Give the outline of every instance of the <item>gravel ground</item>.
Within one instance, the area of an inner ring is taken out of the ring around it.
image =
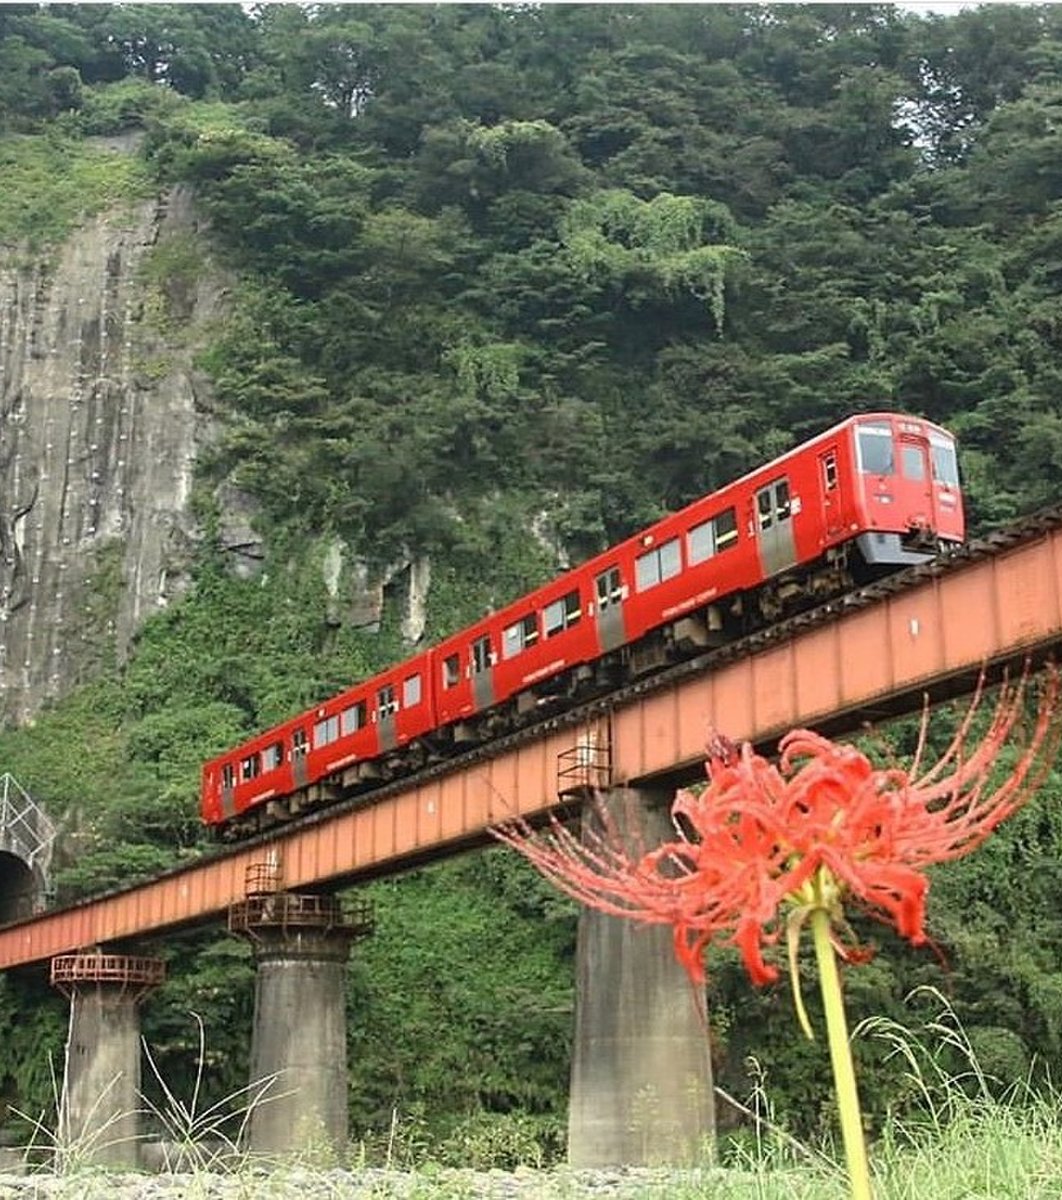
[[[711,1195],[711,1171],[683,1172],[637,1168],[543,1172],[531,1170],[477,1172],[461,1170],[407,1173],[377,1169],[339,1170],[277,1169],[269,1172],[248,1168],[231,1175],[192,1174],[182,1175],[105,1174],[84,1172],[64,1176],[44,1175],[0,1175],[0,1200],[280,1200],[558,1200],[664,1200],[679,1193]]]

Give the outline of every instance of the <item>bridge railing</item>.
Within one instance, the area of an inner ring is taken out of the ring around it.
[[[557,795],[562,798],[582,797],[609,790],[613,783],[613,763],[610,731],[606,728],[581,729],[575,744],[558,755],[557,774]]]

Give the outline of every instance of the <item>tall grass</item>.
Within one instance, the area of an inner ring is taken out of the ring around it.
[[[268,1165],[249,1159],[230,1162],[221,1191],[218,1176],[188,1162],[182,1172],[160,1177],[149,1186],[155,1200],[225,1196],[227,1200],[329,1200],[333,1197],[371,1197],[375,1200],[451,1200],[507,1196],[524,1200],[743,1200],[846,1200],[848,1189],[843,1170],[821,1155],[795,1163],[793,1147],[770,1146],[765,1140],[761,1158],[733,1168],[705,1168],[699,1171],[615,1172],[609,1183],[564,1170],[516,1173],[521,1187],[508,1186],[502,1178],[425,1164],[415,1171],[319,1171],[297,1161]],[[875,1200],[1058,1200],[1062,1193],[1062,1133],[1059,1126],[1057,1095],[1026,1096],[993,1100],[975,1097],[951,1100],[948,1124],[937,1127],[931,1118],[919,1127],[909,1122],[875,1147],[872,1157]],[[52,1200],[116,1200],[139,1193],[119,1191],[105,1177],[84,1169],[52,1180],[46,1192],[2,1192],[6,1196],[46,1195]]]
[[[595,1173],[519,1170],[511,1180],[439,1164],[426,1145],[418,1167],[398,1169],[391,1156],[374,1171],[363,1161],[351,1171],[319,1170],[311,1154],[268,1163],[239,1153],[248,1113],[265,1098],[254,1088],[225,1106],[199,1108],[197,1083],[192,1099],[182,1103],[161,1081],[163,1103],[149,1106],[154,1123],[163,1129],[175,1151],[149,1193],[158,1200],[218,1196],[218,1174],[224,1172],[223,1194],[229,1200],[328,1200],[332,1197],[371,1197],[375,1200],[484,1200],[504,1195],[519,1200],[746,1200],[846,1200],[849,1191],[838,1147],[803,1145],[775,1123],[764,1073],[755,1071],[747,1110],[755,1134],[730,1152],[731,1167],[707,1166],[700,1170],[616,1171],[607,1182]],[[1034,1087],[1028,1078],[1004,1084],[986,1074],[952,1009],[938,992],[924,988],[910,1000],[932,1001],[937,1012],[917,1030],[883,1018],[864,1021],[852,1036],[876,1039],[908,1082],[912,1103],[892,1116],[871,1155],[875,1200],[1060,1200],[1062,1196],[1062,1098],[1048,1082]],[[89,1168],[76,1149],[53,1156],[54,1173],[45,1194],[52,1200],[116,1199],[112,1184]],[[465,1166],[487,1167],[490,1146],[469,1145]],[[463,1136],[498,1141],[485,1124],[483,1130],[468,1128]],[[41,1194],[30,1189],[2,1194],[27,1198]]]
[[[161,1093],[161,1099],[156,1101],[141,1093],[145,1107],[142,1111],[162,1133],[163,1170],[170,1174],[207,1173],[239,1162],[249,1123],[257,1106],[279,1098],[282,1093],[273,1091],[277,1076],[269,1076],[246,1086],[210,1105],[203,1106],[201,1098],[206,1060],[205,1027],[198,1013],[191,1013],[198,1030],[198,1046],[192,1095],[186,1099],[178,1096],[163,1077],[146,1042],[142,1044],[148,1065]]]
[[[884,1043],[888,1058],[905,1077],[912,1099],[903,1112],[892,1116],[871,1155],[875,1200],[1060,1200],[1062,1196],[1062,1097],[1049,1081],[1033,1085],[1032,1080],[1000,1081],[983,1070],[970,1040],[945,996],[928,987],[908,996],[908,1003],[931,1001],[937,1012],[917,1029],[881,1017],[862,1022],[852,1035]],[[763,1074],[752,1070],[753,1086],[749,1105],[756,1136],[730,1149],[735,1168],[648,1184],[638,1192],[624,1193],[632,1200],[703,1200],[847,1200],[849,1192],[839,1149],[829,1144],[806,1148],[775,1125]]]
[[[29,1129],[29,1139],[24,1149],[23,1157],[26,1164],[41,1165],[60,1176],[78,1175],[92,1168],[97,1158],[115,1147],[128,1145],[130,1139],[125,1131],[124,1112],[108,1111],[112,1092],[117,1084],[116,1077],[103,1087],[90,1108],[86,1118],[86,1132],[71,1137],[60,1116],[54,1128],[49,1122],[45,1112],[34,1116],[15,1107],[9,1111]],[[61,1086],[50,1058],[49,1063],[53,1100],[53,1110],[57,1114],[61,1113]]]

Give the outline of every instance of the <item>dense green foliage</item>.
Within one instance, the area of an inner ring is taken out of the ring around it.
[[[0,763],[83,833],[62,875],[63,896],[111,885],[199,850],[194,796],[200,759],[404,652],[392,611],[378,635],[352,630],[331,616],[319,559],[331,539],[376,566],[421,553],[433,558],[428,639],[549,575],[552,544],[578,558],[856,410],[896,405],[938,420],[961,435],[969,518],[978,532],[1051,499],[1062,460],[1062,134],[1062,9],[1003,5],[924,18],[879,5],[456,6],[8,5],[0,9],[0,241],[56,239],[77,217],[143,185],[193,184],[219,256],[239,278],[230,316],[202,360],[214,380],[224,431],[200,466],[203,543],[192,596],[145,626],[127,665],[101,661],[99,679],[23,730],[0,733]],[[382,933],[352,965],[353,1110],[360,1128],[387,1130],[394,1110],[416,1117],[427,1136],[460,1137],[453,1118],[527,1113],[547,1126],[563,1109],[572,918],[512,865],[488,855],[376,887]],[[1007,827],[980,856],[939,876],[931,908],[942,961],[889,944],[851,983],[856,1014],[898,1013],[910,985],[942,980],[977,1040],[1007,1078],[1035,1057],[1054,1059],[1062,1037],[1062,929],[1054,905],[1062,827],[1053,795]],[[718,1069],[738,1093],[746,1054],[766,1063],[781,1119],[807,1130],[821,1121],[822,1054],[797,1042],[785,992],[754,993],[725,958],[713,976]],[[205,1018],[220,1091],[242,1083],[250,975],[245,953],[199,938],[173,954],[173,981],[147,1021],[169,1070],[184,1072],[196,1031],[177,1009],[194,1006]],[[263,581],[232,579],[211,537],[215,484],[232,479],[257,500],[270,554]],[[180,337],[180,294],[204,260],[183,244],[148,262],[145,319]],[[868,1057],[875,1120],[905,1101],[897,1070]],[[7,1090],[44,1104],[40,1075],[24,1062],[5,1069]],[[108,138],[140,136],[137,157],[113,155]],[[0,1021],[19,1008],[9,988]]]

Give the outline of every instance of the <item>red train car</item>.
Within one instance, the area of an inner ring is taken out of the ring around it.
[[[435,724],[430,685],[432,655],[429,651],[359,684],[303,714],[260,735],[240,747],[204,764],[202,775],[201,817],[208,825],[221,826],[250,811],[261,813],[264,820],[291,816],[302,804],[315,804],[332,798],[337,787],[347,787],[380,778],[386,756],[431,732]]]
[[[713,644],[887,570],[925,560],[965,536],[954,439],[944,430],[915,416],[880,412],[854,417],[657,523],[417,656],[204,765],[202,819],[215,826],[279,818],[393,770],[407,768],[454,742],[490,736],[546,707],[652,670],[695,648]]]

